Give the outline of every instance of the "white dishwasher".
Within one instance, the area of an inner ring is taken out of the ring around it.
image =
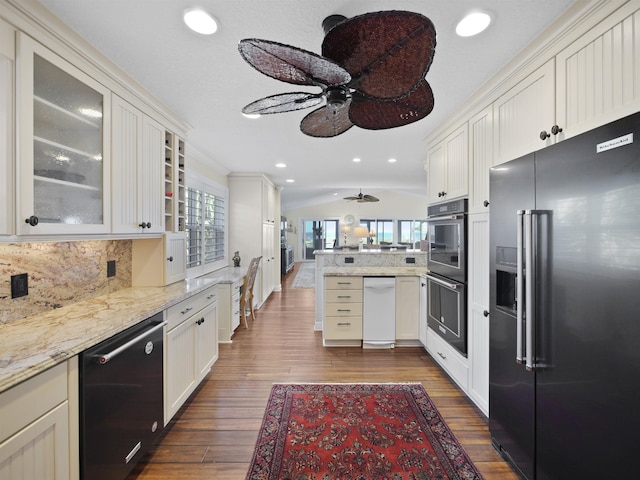
[[[363,320],[363,348],[394,348],[395,344],[395,277],[364,277]]]

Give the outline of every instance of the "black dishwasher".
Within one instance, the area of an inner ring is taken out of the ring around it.
[[[83,352],[80,358],[80,450],[81,478],[85,480],[119,480],[125,478],[158,438],[163,426],[163,328],[165,324],[162,312],[153,316]]]

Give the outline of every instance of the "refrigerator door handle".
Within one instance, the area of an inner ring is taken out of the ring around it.
[[[523,293],[524,271],[523,246],[523,234],[524,210],[517,210],[517,246],[516,295],[516,361],[519,365],[523,363],[523,354],[522,335],[524,299]]]
[[[525,353],[526,361],[525,366],[528,371],[533,371],[535,358],[533,343],[534,325],[535,312],[534,309],[535,301],[534,297],[535,275],[535,260],[533,240],[533,219],[536,213],[528,209],[524,214],[524,234],[525,264],[526,271],[525,280],[525,295],[526,301],[525,312],[526,330],[525,334],[526,338]]]

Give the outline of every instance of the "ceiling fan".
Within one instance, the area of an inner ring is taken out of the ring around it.
[[[361,190],[360,193],[354,196],[352,196],[344,197],[345,200],[353,201],[354,200],[360,203],[369,202],[377,202],[380,200],[376,197],[371,195],[366,194],[362,194]]]
[[[322,45],[322,56],[299,48],[271,41],[250,38],[239,41],[239,52],[246,61],[261,73],[286,83],[321,87],[321,92],[294,92],[272,95],[247,104],[241,111],[246,114],[271,114],[298,110],[324,104],[304,117],[300,126],[301,132],[314,137],[333,137],[345,132],[354,125],[369,130],[386,129],[406,125],[424,118],[434,109],[433,92],[425,77],[432,63],[436,42],[436,33],[432,21],[421,14],[404,11],[383,11],[361,15],[348,19],[340,14],[327,17],[323,23],[325,35]]]

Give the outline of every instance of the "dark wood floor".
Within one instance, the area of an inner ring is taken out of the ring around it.
[[[391,350],[375,351],[356,348],[322,348],[321,332],[313,332],[315,313],[315,291],[311,289],[293,289],[291,285],[298,269],[298,265],[283,279],[282,292],[274,292],[257,313],[257,319],[247,331],[241,324],[233,338],[233,343],[220,345],[220,357],[199,389],[171,422],[163,439],[146,461],[137,467],[128,480],[241,480],[245,478],[272,383],[333,382],[421,382],[444,418],[486,480],[517,480],[517,476],[491,447],[486,420],[459,389],[455,386],[422,348],[399,348]]]

